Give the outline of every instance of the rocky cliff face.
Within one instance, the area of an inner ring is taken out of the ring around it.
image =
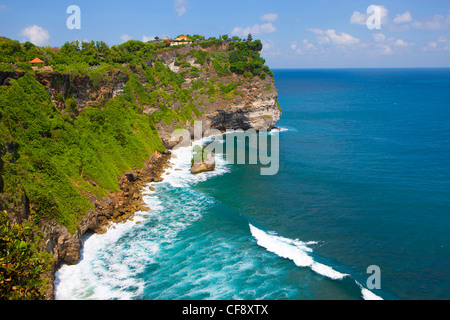
[[[235,130],[240,129],[244,130],[253,129],[257,131],[264,129],[270,130],[274,128],[276,124],[280,119],[282,113],[277,100],[278,94],[273,77],[267,75],[265,79],[258,77],[249,78],[243,75],[231,74],[224,76],[220,76],[214,72],[212,62],[203,66],[195,63],[195,59],[188,55],[186,61],[193,66],[199,69],[199,75],[195,77],[187,76],[183,85],[184,88],[191,88],[197,79],[205,82],[211,79],[217,79],[217,82],[226,85],[230,83],[238,83],[236,90],[237,94],[230,98],[219,97],[212,101],[205,95],[200,95],[201,103],[197,106],[203,115],[198,120],[202,120],[203,132],[210,129],[217,129],[223,132],[230,130]],[[161,138],[166,147],[171,148],[178,142],[170,141],[171,135],[177,125],[185,126],[190,131],[193,137],[193,127],[192,123],[187,124],[176,122],[168,125],[161,121],[157,126]],[[187,55],[191,48],[185,47],[180,49],[165,52],[156,58],[159,59],[173,71],[182,74],[183,69],[175,65],[178,56]],[[226,46],[218,49],[206,49],[213,52],[218,52],[226,50]],[[148,61],[150,67],[153,61]],[[154,110],[147,110],[150,113]],[[200,50],[198,46],[194,48]]]
[[[250,78],[232,73],[225,76],[219,76],[213,69],[212,63],[201,65],[195,63],[195,58],[188,56],[191,49],[213,52],[225,51],[227,47],[203,49],[199,46],[187,46],[159,53],[151,60],[147,62],[148,67],[153,67],[155,61],[159,60],[173,71],[179,74],[183,74],[183,68],[175,65],[178,57],[187,55],[186,61],[200,70],[198,76],[183,75],[185,81],[182,86],[185,89],[191,89],[196,80],[207,81],[214,78],[217,83],[225,85],[232,83],[237,83],[236,94],[232,97],[225,98],[221,95],[213,99],[198,89],[198,102],[196,106],[203,114],[196,121],[201,120],[203,125],[203,131],[211,129],[217,129],[221,131],[240,129],[246,130],[253,129],[257,131],[264,129],[271,130],[279,120],[282,113],[277,101],[278,94],[273,77],[268,75],[264,80],[259,77]],[[107,79],[101,78],[96,84],[89,76],[76,76],[68,74],[52,73],[37,73],[35,78],[46,87],[54,104],[63,111],[64,101],[58,99],[58,96],[74,98],[79,111],[88,106],[103,105],[110,99],[122,94],[128,79],[127,73],[120,71],[108,73]],[[171,135],[177,126],[185,127],[193,133],[193,123],[183,123],[175,121],[168,125],[161,121],[157,126],[159,134],[165,146],[170,149],[174,145],[174,141],[170,141]],[[0,85],[7,84],[11,78],[16,79],[23,76],[23,72],[0,72]],[[143,105],[143,112],[149,114],[158,110],[158,108]],[[138,72],[142,83],[146,83],[145,77]],[[180,107],[179,103],[175,102],[172,107]]]
[[[95,209],[89,211],[87,215],[79,222],[79,226],[74,234],[70,233],[67,228],[53,221],[44,221],[42,230],[46,239],[45,246],[45,250],[56,257],[58,263],[63,262],[69,264],[75,264],[79,261],[83,235],[88,232],[95,233],[104,233],[110,221],[115,222],[127,221],[135,212],[142,210],[148,210],[142,200],[141,191],[148,183],[162,181],[161,176],[168,164],[170,158],[170,154],[161,154],[156,151],[145,165],[143,169],[136,170],[128,172],[119,177],[120,187],[120,192],[112,194],[108,197],[103,197],[102,201],[98,201],[96,197],[92,197],[91,202],[95,205]]]
[[[63,74],[54,72],[46,73],[36,73],[36,79],[45,86],[51,97],[52,102],[60,109],[64,109],[64,100],[58,99],[58,96],[65,97],[74,97],[78,109],[82,109],[87,106],[93,106],[99,104],[103,104],[112,98],[122,93],[128,78],[126,73],[118,71],[113,73],[108,74],[109,81],[101,78],[96,84],[89,76],[80,76],[68,74]],[[17,79],[23,76],[25,72],[4,72],[0,71],[0,85],[8,85],[11,79]]]
[[[151,68],[158,59],[173,71],[184,76],[183,88],[192,89],[196,81],[200,80],[204,82],[214,79],[216,85],[237,84],[233,94],[227,96],[217,95],[212,97],[200,89],[193,90],[198,99],[196,107],[202,115],[186,122],[174,121],[168,124],[162,120],[155,125],[163,143],[169,150],[179,141],[171,141],[172,132],[179,126],[189,129],[193,137],[193,121],[202,121],[203,131],[217,129],[223,132],[230,129],[257,130],[272,129],[281,117],[281,112],[277,100],[278,95],[273,78],[269,74],[263,80],[259,77],[247,77],[231,73],[224,76],[218,76],[211,63],[203,65],[196,64],[194,59],[188,55],[192,48],[188,46],[178,49],[162,52],[146,63]],[[45,242],[44,249],[55,257],[54,272],[61,261],[72,265],[78,262],[82,245],[82,236],[87,232],[103,232],[109,221],[123,221],[144,207],[140,193],[143,186],[153,181],[161,181],[160,177],[171,155],[155,153],[143,169],[127,173],[119,177],[121,192],[105,197],[100,202],[93,196],[91,202],[96,206],[80,221],[76,233],[70,233],[67,228],[53,221],[43,221],[42,226]],[[46,87],[54,104],[63,112],[65,108],[64,101],[58,98],[71,96],[75,99],[78,113],[87,106],[102,105],[109,100],[123,93],[128,77],[126,73],[119,71],[108,74],[107,80],[101,79],[96,83],[89,77],[55,73],[36,73],[36,79]],[[188,63],[198,69],[198,73],[183,73],[183,68],[175,65],[179,55],[185,56]],[[0,85],[8,85],[9,81],[23,76],[22,72],[0,72]],[[23,205],[17,208],[17,219],[26,219],[30,208],[24,193]],[[143,105],[143,112],[150,114],[157,111],[157,107]],[[139,73],[141,81],[145,83],[145,77]],[[47,292],[48,299],[52,297],[52,292]],[[226,48],[215,48],[216,52]],[[177,107],[179,103],[175,101],[173,107]]]

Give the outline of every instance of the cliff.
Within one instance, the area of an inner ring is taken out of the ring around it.
[[[207,61],[203,64],[196,63],[196,56],[189,54],[194,50],[203,50],[199,45],[195,47],[188,47],[170,51],[157,56],[155,59],[159,59],[174,72],[178,74],[184,74],[185,81],[182,87],[186,89],[193,89],[193,96],[198,95],[195,103],[202,115],[198,120],[202,120],[203,132],[210,129],[217,129],[223,132],[229,129],[241,129],[245,130],[252,129],[258,130],[265,129],[271,130],[281,117],[281,109],[278,104],[277,99],[278,95],[273,76],[267,75],[263,80],[259,77],[251,77],[230,73],[224,75],[214,69],[214,60]],[[165,146],[171,148],[175,142],[169,140],[171,135],[177,125],[190,129],[193,136],[192,123],[183,123],[176,121],[168,125],[162,121],[157,126],[161,138]],[[217,95],[212,95],[197,87],[199,83],[207,84],[210,80],[214,85],[208,87],[208,91],[214,88],[216,94],[222,88],[227,86],[233,88],[231,94]],[[203,51],[213,56],[227,51],[228,47],[226,44],[219,47],[209,48]],[[198,70],[198,74],[186,73],[186,68],[182,68],[183,62]],[[153,109],[144,107],[144,112],[151,113]],[[176,66],[176,63],[182,61],[181,66]],[[153,61],[147,63],[152,66]],[[175,107],[180,102],[175,102]]]
[[[62,263],[75,264],[79,261],[83,235],[87,232],[104,232],[109,221],[121,222],[127,219],[143,207],[141,192],[143,186],[153,181],[159,181],[171,155],[168,150],[178,142],[169,140],[175,128],[186,128],[193,134],[194,121],[202,121],[204,131],[213,128],[224,132],[228,129],[272,129],[281,116],[273,74],[260,64],[256,69],[246,69],[242,57],[230,57],[241,49],[230,43],[216,42],[212,45],[194,44],[156,52],[141,64],[124,63],[118,68],[109,67],[104,69],[91,68],[84,74],[53,72],[39,72],[31,75],[25,72],[0,72],[0,94],[0,120],[1,152],[0,171],[0,212],[5,212],[12,223],[22,224],[28,221],[39,229],[27,240],[36,242],[37,250],[50,254],[50,267],[40,272],[52,280],[54,271]],[[260,48],[254,49],[244,43],[241,48],[250,47],[248,61],[258,61]],[[45,298],[52,298],[53,282],[49,281],[44,293]],[[134,154],[124,159],[114,159],[115,154]],[[39,115],[29,115],[39,108]]]

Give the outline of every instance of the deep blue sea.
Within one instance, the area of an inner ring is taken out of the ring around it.
[[[260,174],[261,165],[233,164],[216,153],[216,171],[193,176],[188,172],[193,148],[174,150],[173,167],[168,170],[163,182],[153,184],[156,190],[145,189],[149,212],[138,212],[133,221],[112,226],[106,234],[85,236],[82,259],[76,266],[64,266],[56,273],[56,299],[372,299],[450,299],[450,69],[351,69],[345,70],[274,70],[283,116],[277,125],[280,129],[264,137],[279,140],[280,167],[277,175],[265,176]],[[368,288],[368,266],[378,266],[380,288]]]

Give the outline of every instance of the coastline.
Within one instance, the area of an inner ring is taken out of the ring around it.
[[[54,252],[57,257],[50,275],[51,283],[50,287],[46,292],[47,299],[55,300],[55,288],[56,272],[60,269],[63,264],[74,265],[78,263],[81,258],[81,253],[83,249],[83,244],[82,239],[87,233],[100,234],[105,234],[112,225],[126,222],[132,220],[137,212],[143,210],[151,210],[143,200],[143,191],[150,183],[163,181],[162,177],[168,167],[171,156],[170,150],[163,153],[155,151],[150,158],[145,163],[143,168],[139,169],[131,170],[118,177],[120,192],[114,193],[107,197],[103,197],[101,201],[91,198],[91,203],[92,201],[96,208],[91,211],[79,222],[77,231],[74,235],[69,234],[66,228],[50,222],[44,227],[44,233],[49,234],[49,239],[46,244]]]
[[[163,180],[162,176],[169,164],[171,157],[171,153],[169,152],[163,153],[155,152],[152,156],[149,161],[146,162],[144,168],[136,170],[132,170],[122,175],[119,179],[120,184],[119,187],[122,191],[120,194],[116,194],[111,197],[114,204],[107,209],[106,219],[103,218],[96,233],[102,233],[106,232],[109,222],[118,223],[124,222],[133,218],[134,214],[142,209],[149,210],[148,208],[142,199],[143,195],[143,188],[152,182],[159,182]]]
[[[82,255],[76,262],[69,264],[60,264],[54,273],[52,300],[61,300],[72,299],[70,284],[74,283],[91,286],[91,282],[84,276],[91,273],[93,260],[93,255],[96,251],[95,247],[99,245],[110,245],[120,237],[128,230],[135,228],[145,228],[145,221],[152,218],[147,217],[164,216],[161,211],[159,196],[159,182],[164,182],[163,188],[168,187],[175,190],[209,178],[213,176],[224,174],[229,171],[225,167],[226,161],[219,158],[215,170],[196,175],[190,172],[193,146],[201,144],[211,139],[211,136],[197,140],[191,139],[190,144],[177,148],[169,149],[163,154],[155,153],[144,169],[126,172],[120,179],[121,194],[126,197],[122,204],[122,198],[110,197],[114,203],[107,212],[110,217],[102,222],[94,232],[85,234],[80,249]],[[111,265],[107,262],[107,267],[100,262],[98,266],[94,261],[95,267],[100,274],[120,268],[120,263]],[[129,279],[134,277],[127,274],[126,267],[121,273],[118,281],[124,281],[125,286],[129,285]],[[181,227],[187,223],[189,224],[191,218],[196,219],[197,215],[195,214],[180,222],[177,218],[176,227]],[[130,299],[129,293],[125,292],[123,296],[113,298]],[[139,266],[133,266],[131,273],[139,270]],[[100,292],[104,293],[105,287],[100,283]],[[93,299],[108,299],[101,295]],[[117,217],[113,215],[121,212],[126,212]],[[146,250],[153,251],[153,246],[149,246]],[[134,284],[133,288],[139,288],[139,284]],[[82,294],[77,299],[85,299]],[[106,288],[109,284],[106,279]]]
[[[93,240],[89,238],[89,244],[86,250],[89,251],[79,266],[69,272],[65,268],[58,270],[55,276],[54,300],[58,295],[60,299],[66,299],[71,287],[66,284],[72,281],[76,282],[84,278],[79,284],[86,283],[85,272],[90,272],[93,255],[97,249],[92,250],[94,245],[103,245],[123,235],[124,230],[131,230],[132,226],[143,223],[142,217],[146,218],[148,215],[145,211],[156,210],[149,215],[160,214],[159,209],[149,207],[154,205],[153,201],[143,200],[143,196],[156,197],[148,191],[153,191],[151,183],[163,181],[163,175],[168,177],[167,183],[173,188],[182,188],[192,183],[192,179],[199,181],[209,177],[227,172],[223,167],[223,163],[219,161],[219,172],[212,172],[200,177],[189,173],[187,169],[190,165],[188,160],[192,155],[191,147],[203,143],[205,139],[195,141],[191,140],[191,145],[179,148],[165,154],[155,154],[152,160],[144,169],[131,171],[121,176],[121,187],[124,198],[117,201],[111,217],[95,232],[99,235],[111,231],[106,238],[97,237]],[[278,256],[293,261],[295,265],[301,268],[310,268],[313,272],[332,280],[342,280],[346,278],[353,280],[355,285],[361,290],[361,298],[365,300],[382,300],[384,299],[364,287],[349,274],[342,273],[329,266],[316,261],[309,253],[313,251],[309,246],[318,243],[313,241],[304,243],[300,241],[282,237],[270,232],[260,230],[250,224],[249,230],[257,245]],[[143,215],[134,221],[134,218],[139,211],[144,211]],[[56,285],[63,280],[64,286],[56,291]],[[117,265],[112,266],[108,264],[108,268],[100,272],[104,272],[110,268],[117,269]],[[119,282],[130,277],[121,274]],[[133,287],[141,289],[140,285],[133,283]],[[128,299],[132,296],[125,292],[125,298]],[[277,128],[279,132],[288,130]],[[124,298],[120,295],[114,298]],[[118,212],[123,214],[117,216]],[[130,285],[127,280],[125,284]],[[122,271],[126,272],[126,268]]]

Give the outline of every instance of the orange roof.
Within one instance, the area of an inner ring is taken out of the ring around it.
[[[185,40],[190,41],[191,39],[185,36],[180,36],[176,39],[174,40]]]
[[[44,63],[44,61],[43,61],[38,58],[34,58],[31,62],[30,60],[30,63]]]

